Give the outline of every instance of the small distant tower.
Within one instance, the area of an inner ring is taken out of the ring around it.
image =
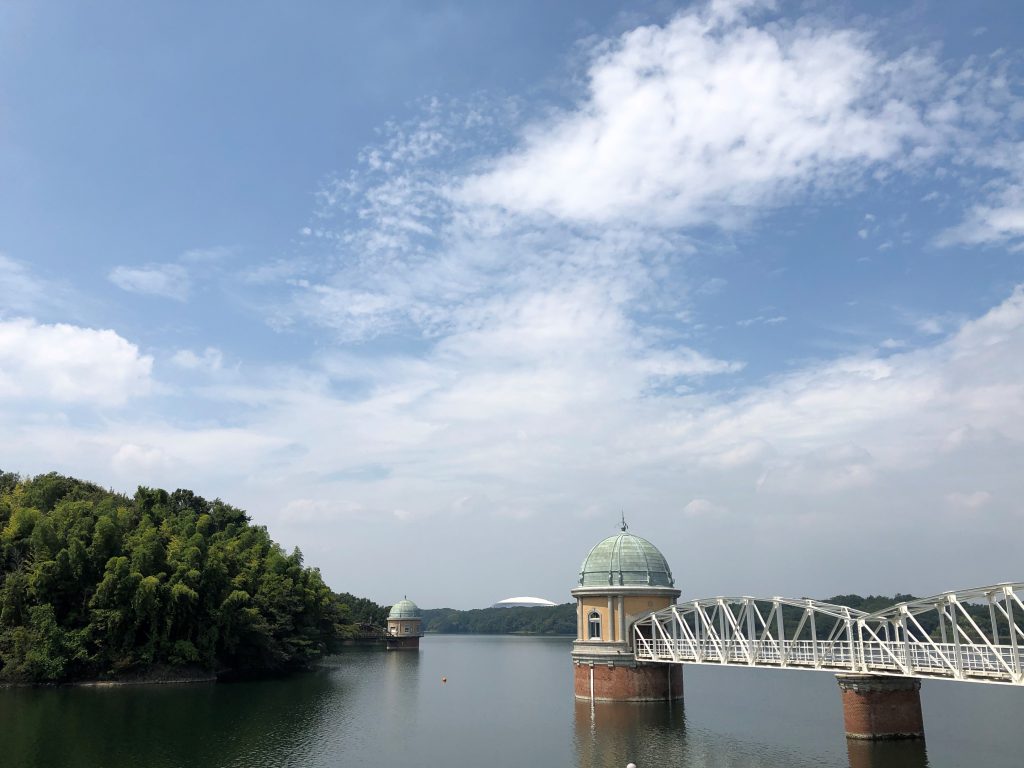
[[[387,619],[387,650],[418,650],[420,639],[423,635],[420,612],[416,604],[404,597],[403,599],[392,606]]]
[[[642,701],[682,699],[683,686],[681,665],[645,664],[636,660],[633,645],[633,623],[650,612],[674,605],[681,592],[675,588],[673,576],[663,555],[652,543],[630,533],[623,519],[620,532],[603,540],[591,549],[580,568],[578,584],[570,593],[577,599],[577,637],[572,650],[576,698],[597,701]]]

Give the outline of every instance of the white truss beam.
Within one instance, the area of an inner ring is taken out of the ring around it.
[[[719,597],[697,600],[651,613],[632,626],[636,659],[656,663],[685,663],[828,670],[845,673],[921,677],[1024,686],[1024,632],[1019,624],[1024,615],[1024,583],[1008,583],[956,591],[898,604],[873,614],[810,599]],[[977,615],[987,609],[988,627],[980,626]],[[977,606],[983,610],[972,615],[969,607]]]

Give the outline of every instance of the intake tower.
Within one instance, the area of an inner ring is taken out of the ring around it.
[[[672,606],[680,595],[667,562],[661,552],[647,540],[629,533],[624,520],[620,532],[601,541],[590,550],[581,565],[577,586],[570,592],[577,599],[577,635],[571,655],[574,666],[576,698],[600,701],[650,701],[679,699],[683,696],[682,665],[656,665],[639,662],[635,658],[632,638],[634,621],[654,611]]]

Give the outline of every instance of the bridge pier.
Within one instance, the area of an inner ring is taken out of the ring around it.
[[[847,738],[864,740],[919,739],[924,737],[923,718],[920,699],[920,680],[906,677],[845,674],[838,674],[837,681],[842,695],[845,731]]]

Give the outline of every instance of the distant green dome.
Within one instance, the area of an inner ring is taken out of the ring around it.
[[[674,580],[666,560],[659,550],[649,541],[624,531],[605,539],[592,548],[582,563],[579,576],[579,585],[583,587],[614,586],[643,586],[674,587]]]
[[[418,607],[411,601],[407,599],[403,599],[392,606],[388,618],[389,620],[398,619],[421,619]]]

